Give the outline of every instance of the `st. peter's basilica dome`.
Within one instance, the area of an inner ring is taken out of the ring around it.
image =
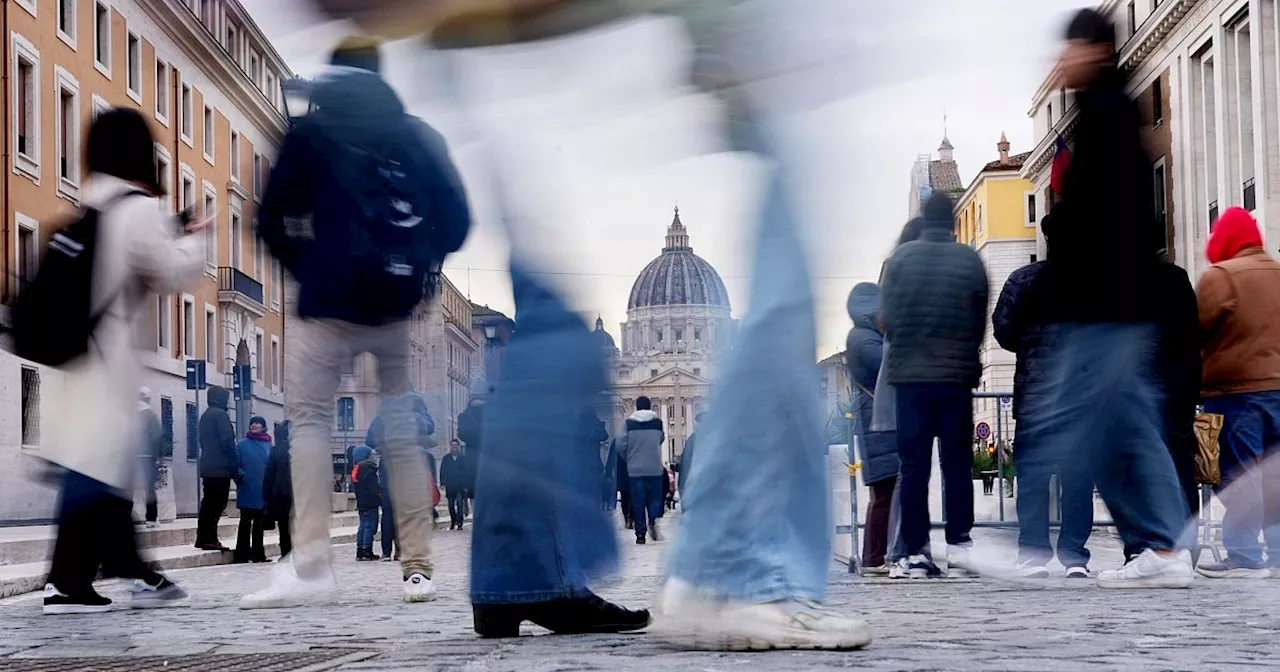
[[[638,308],[673,305],[694,305],[730,308],[730,300],[723,281],[711,264],[693,253],[686,228],[680,220],[678,207],[666,237],[666,243],[661,254],[644,268],[637,278],[631,290],[628,306],[629,311]]]

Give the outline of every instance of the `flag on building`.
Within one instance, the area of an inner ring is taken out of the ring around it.
[[[1066,173],[1070,166],[1072,158],[1072,154],[1065,140],[1059,135],[1056,141],[1056,149],[1051,168],[1051,178],[1050,185],[1053,191],[1057,194],[1061,194]]]

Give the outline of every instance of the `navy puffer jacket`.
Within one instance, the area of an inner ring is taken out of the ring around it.
[[[897,476],[900,465],[894,432],[870,432],[875,391],[883,353],[883,337],[876,327],[876,318],[879,311],[879,287],[872,283],[860,283],[854,287],[849,297],[847,307],[854,324],[846,340],[845,362],[854,387],[852,391],[854,423],[854,431],[858,439],[864,485],[870,485]]]
[[[1016,419],[1023,408],[1046,394],[1046,386],[1050,384],[1052,355],[1060,349],[1062,326],[1036,317],[1041,312],[1035,309],[1039,299],[1038,284],[1049,262],[1041,261],[1018,268],[1009,276],[997,301],[992,317],[993,333],[1000,346],[1016,355],[1012,415]]]

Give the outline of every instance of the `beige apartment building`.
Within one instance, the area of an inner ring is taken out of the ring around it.
[[[193,514],[197,508],[195,421],[206,406],[184,387],[186,360],[206,360],[209,383],[230,386],[233,364],[251,364],[254,378],[253,413],[277,422],[283,418],[283,274],[254,233],[255,212],[276,147],[286,129],[279,83],[292,73],[237,0],[13,0],[0,6],[10,87],[4,91],[7,133],[2,140],[9,164],[0,185],[5,218],[2,291],[7,306],[38,267],[45,241],[77,206],[86,175],[82,162],[82,145],[93,116],[110,107],[138,108],[151,122],[158,140],[155,148],[171,211],[192,207],[217,212],[216,225],[207,230],[209,252],[204,276],[183,294],[153,297],[148,310],[138,317],[138,337],[156,410],[173,441],[174,454],[169,475],[177,514]],[[53,514],[54,494],[24,481],[21,462],[39,454],[41,427],[60,420],[57,405],[58,373],[0,353],[0,521],[46,519]]]

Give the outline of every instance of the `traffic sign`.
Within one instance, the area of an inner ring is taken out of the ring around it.
[[[252,383],[252,370],[250,365],[238,365],[233,367],[233,386],[234,398],[237,400],[244,400],[253,398]]]
[[[985,441],[991,436],[991,429],[988,423],[984,422],[979,422],[976,426],[975,433],[978,439]]]
[[[206,362],[203,360],[195,360],[194,359],[186,361],[186,388],[189,390],[201,390],[206,389],[207,385],[206,374]]]
[[[1010,411],[1012,408],[1012,397],[1001,397],[999,401],[1000,409],[1003,411]]]

